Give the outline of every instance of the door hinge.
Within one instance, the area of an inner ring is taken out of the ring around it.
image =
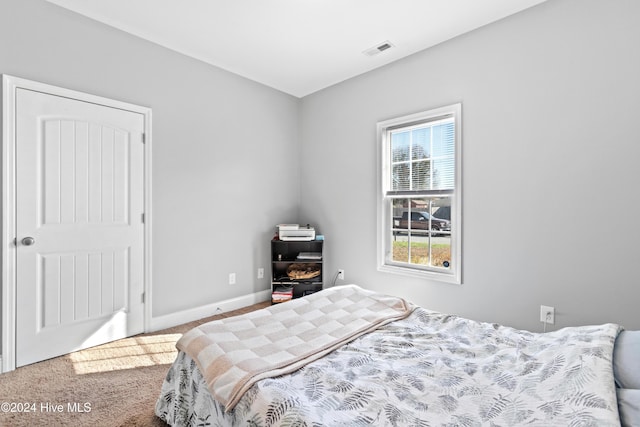
[[[145,221],[145,215],[143,212],[141,215],[141,221],[144,225]]]
[[[143,303],[144,305],[145,301],[145,293],[144,291],[141,295],[141,303]]]
[[[147,134],[143,133],[141,135],[141,141],[144,145],[146,142],[146,135]]]

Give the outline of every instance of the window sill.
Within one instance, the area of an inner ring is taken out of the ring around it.
[[[459,285],[461,284],[460,275],[456,274],[441,273],[413,268],[384,264],[378,267],[378,271],[388,273],[417,278]]]

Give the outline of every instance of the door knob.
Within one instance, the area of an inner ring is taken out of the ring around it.
[[[30,246],[34,244],[35,243],[35,239],[32,237],[26,237],[22,239],[22,244],[26,246]]]

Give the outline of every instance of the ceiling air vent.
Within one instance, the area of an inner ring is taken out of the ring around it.
[[[393,47],[393,45],[389,41],[385,41],[374,47],[368,49],[363,52],[365,55],[369,56],[373,56],[378,54]]]

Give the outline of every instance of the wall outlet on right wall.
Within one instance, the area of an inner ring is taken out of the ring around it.
[[[554,307],[541,305],[540,308],[540,322],[546,323],[549,324],[554,324],[555,322],[555,309]]]

